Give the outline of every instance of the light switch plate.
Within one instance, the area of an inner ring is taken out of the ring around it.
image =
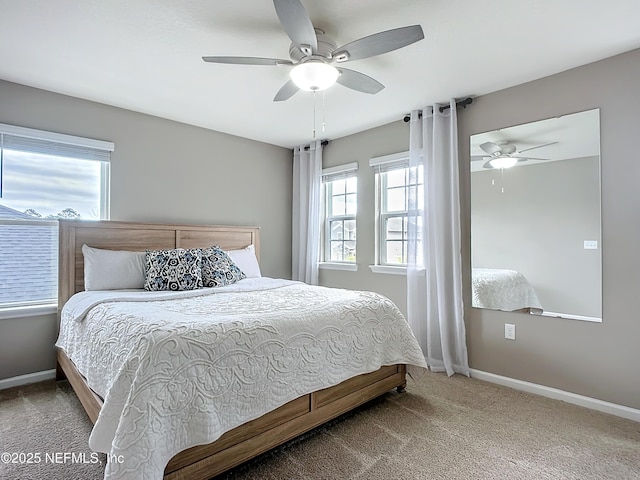
[[[515,340],[515,324],[510,324],[506,323],[505,326],[505,339]]]
[[[594,240],[585,240],[584,243],[584,249],[597,249],[598,247],[598,241]]]

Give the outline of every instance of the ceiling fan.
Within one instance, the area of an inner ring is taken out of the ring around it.
[[[513,144],[506,141],[496,143],[492,142],[484,142],[478,146],[488,155],[476,155],[471,157],[471,161],[484,160],[487,162],[482,166],[489,169],[496,168],[509,168],[513,166],[517,163],[529,160],[536,160],[545,161],[549,159],[526,156],[520,155],[524,152],[544,147],[550,145],[558,143],[559,142],[552,142],[520,150]]]
[[[276,13],[284,30],[292,41],[289,51],[290,60],[271,58],[223,56],[206,56],[202,57],[205,62],[230,64],[283,66],[293,66],[290,73],[291,79],[284,84],[276,94],[274,101],[283,101],[288,99],[300,90],[315,91],[323,90],[336,83],[357,91],[375,95],[384,88],[383,84],[365,74],[341,67],[341,64],[382,54],[407,46],[424,38],[424,34],[420,25],[407,26],[380,32],[354,41],[339,47],[334,41],[321,30],[314,27],[302,3],[298,0],[274,0]]]

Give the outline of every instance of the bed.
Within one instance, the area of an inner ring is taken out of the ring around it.
[[[543,310],[542,306],[533,287],[527,280],[523,274],[515,270],[487,268],[472,268],[472,307],[507,311],[520,312],[534,314],[542,314]]]
[[[58,378],[68,378],[94,426],[90,439],[91,447],[108,455],[105,479],[127,478],[208,479],[395,388],[404,390],[407,372],[426,369],[423,354],[396,306],[378,294],[314,287],[284,280],[252,278],[206,292],[197,291],[169,293],[177,298],[141,299],[142,291],[85,292],[83,245],[109,250],[142,251],[149,249],[205,248],[215,244],[228,251],[252,245],[259,260],[260,240],[258,227],[202,226],[61,220],[59,230],[59,295],[60,337],[57,344]],[[200,317],[210,311],[212,303],[219,315],[205,324]],[[297,317],[292,334],[281,327]],[[331,360],[328,367],[315,361],[321,357]],[[325,313],[316,318],[310,306]],[[152,378],[141,375],[153,367]],[[142,317],[145,311],[158,326]],[[277,313],[268,304],[283,309]],[[194,324],[199,336],[194,342]],[[298,357],[286,355],[301,351]]]

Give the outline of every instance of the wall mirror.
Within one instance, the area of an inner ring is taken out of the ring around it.
[[[600,171],[600,131],[599,108],[474,135],[470,139],[471,165],[471,250],[473,307],[600,322],[602,318]]]

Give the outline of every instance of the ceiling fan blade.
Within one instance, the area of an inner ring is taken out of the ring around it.
[[[486,142],[479,145],[479,147],[485,152],[490,155],[500,154],[502,150],[500,146],[493,142]]]
[[[485,160],[485,161],[490,159],[491,158],[485,155],[472,155],[471,157],[471,161],[478,161]]]
[[[288,60],[268,58],[252,57],[217,56],[204,56],[202,57],[205,62],[215,63],[232,64],[257,65],[291,65],[294,63]]]
[[[536,146],[521,150],[518,151],[518,153],[522,153],[523,152],[528,151],[539,148],[559,143],[557,141],[555,142],[551,142],[549,143]]]
[[[511,156],[514,158],[518,159],[518,162],[526,161],[529,160],[544,161],[548,161],[551,159],[540,158],[532,157],[526,156],[528,157],[515,156]]]
[[[311,55],[312,53],[317,51],[317,40],[314,27],[302,3],[298,0],[274,0],[274,6],[281,25],[294,44],[299,47],[301,51],[307,55]]]
[[[287,100],[299,91],[299,87],[291,80],[287,81],[277,93],[273,100],[274,102],[283,101]]]
[[[340,62],[356,60],[370,57],[382,54],[407,46],[424,38],[424,34],[421,25],[414,25],[412,26],[402,27],[377,33],[351,42],[335,50],[333,56],[336,61]]]
[[[360,92],[371,94],[375,94],[385,88],[384,85],[373,78],[359,72],[339,67],[340,76],[337,78],[336,82],[344,86]]]

